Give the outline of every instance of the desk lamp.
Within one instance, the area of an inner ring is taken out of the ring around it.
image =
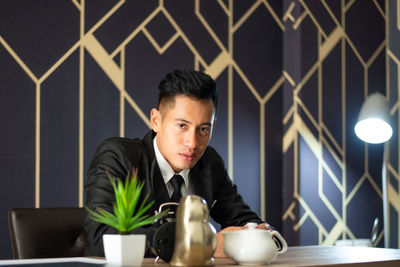
[[[388,103],[383,95],[377,92],[367,97],[367,98],[364,102],[360,111],[358,119],[354,129],[358,138],[367,143],[377,144],[384,143],[382,171],[382,188],[383,210],[384,238],[384,244],[385,248],[389,248],[389,226],[388,209],[387,186],[387,164],[389,149],[389,144],[387,141],[391,138],[393,131],[390,122],[390,115]]]

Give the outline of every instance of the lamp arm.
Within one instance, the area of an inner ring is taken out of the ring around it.
[[[385,248],[389,248],[390,238],[389,219],[388,198],[388,191],[387,193],[388,186],[387,167],[389,155],[389,142],[385,142],[384,145],[383,155],[382,172],[382,188],[383,210],[383,216],[384,238],[384,246]]]

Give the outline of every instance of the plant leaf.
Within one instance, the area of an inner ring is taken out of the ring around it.
[[[115,200],[113,204],[113,214],[101,208],[96,208],[95,211],[86,207],[90,218],[95,221],[101,223],[112,226],[122,234],[128,233],[136,228],[151,224],[156,220],[168,214],[169,209],[155,215],[151,215],[145,214],[154,203],[154,201],[148,202],[148,194],[144,197],[143,201],[139,204],[140,197],[144,186],[144,182],[139,180],[137,176],[137,171],[133,171],[131,176],[128,174],[124,182],[120,178],[112,177],[108,172],[107,174],[114,190]]]

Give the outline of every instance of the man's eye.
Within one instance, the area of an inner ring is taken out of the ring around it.
[[[210,128],[208,127],[202,127],[200,130],[201,133],[204,134],[208,134],[210,132]]]
[[[181,123],[178,123],[178,127],[181,128],[185,128],[185,124]]]

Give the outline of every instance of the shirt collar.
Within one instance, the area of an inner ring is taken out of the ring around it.
[[[161,174],[165,183],[166,185],[172,177],[176,174],[172,168],[162,155],[158,148],[156,140],[157,136],[153,139],[153,144],[155,152],[156,159],[161,172]],[[188,184],[188,180],[190,169],[185,169],[178,173],[183,177],[183,178],[185,182],[185,186],[189,185]]]

